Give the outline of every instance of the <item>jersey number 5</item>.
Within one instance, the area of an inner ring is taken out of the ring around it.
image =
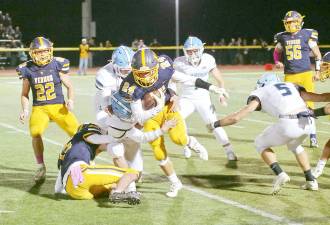
[[[285,45],[287,60],[300,59],[302,58],[301,51],[301,45],[287,45],[286,47]]]
[[[280,83],[273,85],[280,91],[282,96],[287,96],[292,94],[292,93],[289,88],[290,87],[285,86],[287,85],[283,83]]]
[[[51,100],[56,98],[56,95],[54,87],[54,83],[52,82],[47,82],[49,83],[41,84],[36,84],[35,87],[36,91],[36,95],[37,101],[42,101]]]

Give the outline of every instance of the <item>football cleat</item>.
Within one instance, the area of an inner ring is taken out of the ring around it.
[[[226,153],[228,161],[237,161],[238,159],[236,155],[233,151],[229,151]]]
[[[312,169],[312,176],[313,174],[314,178],[317,178],[321,176],[323,172],[323,168],[325,167],[321,167],[317,166],[316,167]]]
[[[273,182],[273,186],[272,195],[276,195],[286,183],[290,181],[290,177],[284,172],[281,173],[274,178]]]
[[[35,173],[34,178],[33,178],[36,184],[39,184],[44,182],[46,178],[46,168],[43,164],[43,166],[41,166],[37,169]]]
[[[189,147],[187,146],[185,146],[183,152],[185,158],[187,159],[191,157],[191,151]]]
[[[179,191],[180,190],[181,190],[183,186],[181,182],[182,181],[177,181],[179,182],[172,183],[170,187],[170,191],[166,193],[167,196],[171,198],[175,198],[177,195]]]
[[[311,137],[310,140],[310,148],[318,148],[319,147],[318,142],[316,138],[317,137]]]
[[[39,66],[44,66],[48,64],[52,61],[53,57],[53,43],[47,39],[43,37],[37,37],[35,38],[34,38],[30,45],[29,55],[34,63]]]
[[[198,154],[200,158],[200,159],[204,160],[208,160],[208,153],[204,146],[199,143],[193,136],[189,136],[189,142],[187,146],[192,150]]]
[[[128,193],[122,192],[114,192],[109,195],[109,200],[110,202],[115,204],[117,203],[126,202],[131,205],[141,204],[140,203],[140,193],[135,191],[131,191],[133,192],[126,192]]]
[[[306,181],[306,183],[300,187],[304,190],[308,190],[317,191],[318,189],[318,183],[316,179],[312,180],[314,181]]]

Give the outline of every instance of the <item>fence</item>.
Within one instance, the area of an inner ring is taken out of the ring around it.
[[[258,64],[271,63],[273,62],[272,55],[274,46],[249,45],[247,46],[204,46],[205,52],[209,53],[215,57],[217,64],[227,65],[244,64]],[[27,56],[28,48],[10,48],[0,47],[0,66],[13,67],[17,66],[19,63],[27,60]],[[117,47],[104,48],[106,47],[90,47],[90,53],[92,57],[92,66],[98,67],[106,64],[111,57],[112,51]],[[60,47],[58,48],[54,48],[54,55],[68,58],[73,66],[77,66],[79,59],[79,47]],[[166,54],[173,58],[175,57],[175,50],[178,49],[182,50],[182,46],[163,46],[159,47],[149,47],[159,54]],[[319,45],[322,53],[323,54],[330,49],[330,45]],[[181,50],[181,55],[183,54]]]

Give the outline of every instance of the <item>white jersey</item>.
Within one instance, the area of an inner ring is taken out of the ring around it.
[[[109,103],[109,97],[111,96],[111,92],[113,91],[117,91],[118,90],[121,83],[122,79],[121,77],[115,74],[115,71],[112,63],[109,63],[97,71],[95,85],[97,89],[96,95],[95,98],[96,112],[97,112],[104,109]]]
[[[304,101],[301,97],[298,88],[295,84],[291,83],[278,83],[274,84],[271,84],[261,88],[256,89],[251,93],[249,97],[249,101],[255,98],[259,98],[261,105],[261,110],[265,112],[274,117],[279,118],[280,116],[293,115],[303,111],[307,111],[307,107]]]
[[[195,67],[188,62],[185,56],[182,56],[175,59],[174,64],[174,69],[185,74],[192,76],[196,78],[199,78],[205,81],[208,81],[209,77],[209,72],[215,68],[216,67],[216,63],[214,57],[209,54],[203,52],[200,64],[196,67]],[[183,83],[181,87],[181,97],[192,98],[201,98],[204,96],[209,96],[209,92],[207,90],[199,88],[196,89],[196,88],[190,85],[186,85]]]

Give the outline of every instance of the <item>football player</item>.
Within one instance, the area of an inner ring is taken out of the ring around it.
[[[322,175],[324,169],[327,162],[330,157],[330,138],[327,143],[326,143],[324,147],[320,158],[316,166],[312,171],[313,174],[316,178]],[[330,52],[328,52],[322,57],[321,72],[320,78],[323,82],[324,80],[330,77]],[[330,104],[329,104],[323,109],[314,109],[316,116],[321,115],[330,114]]]
[[[132,170],[137,176],[132,179],[122,188],[117,187],[114,192],[123,192],[139,175],[139,170],[123,168],[123,171],[118,168],[103,166],[92,166],[91,162],[99,152],[106,149],[106,145],[112,144],[117,145],[121,139],[130,138],[138,143],[151,141],[162,135],[177,124],[175,120],[165,121],[161,128],[154,131],[144,133],[134,127],[135,123],[132,117],[132,113],[130,109],[130,102],[116,92],[111,97],[111,104],[108,108],[109,118],[109,128],[106,135],[102,135],[102,131],[99,126],[92,124],[84,124],[67,144],[60,156],[58,166],[61,169],[55,187],[55,193],[63,193],[63,189],[71,196],[76,199],[92,199],[96,193],[93,193],[92,186],[95,190],[107,190],[111,187],[105,188],[112,183],[118,181],[121,175],[120,172]],[[90,169],[90,172],[84,170],[85,168]],[[93,186],[105,186],[103,188]],[[71,181],[67,179],[71,177]],[[86,177],[86,182],[83,181]]]
[[[111,94],[114,93],[118,90],[123,78],[125,78],[131,71],[131,63],[134,52],[131,48],[122,45],[115,49],[112,55],[110,63],[109,63],[97,71],[95,83],[97,90],[95,97],[96,120],[98,125],[103,129],[106,130],[111,127],[109,123],[109,116],[106,109],[111,101]],[[120,140],[107,146],[109,152],[112,156],[114,164],[119,167],[124,168],[133,168],[141,173],[143,170],[143,165],[142,154],[140,144],[129,138],[123,138]],[[129,187],[129,191],[136,191],[135,182],[132,182]],[[128,127],[119,123],[120,124],[116,124],[118,129],[125,129]],[[129,127],[131,127],[130,123]]]
[[[169,130],[170,139],[176,144],[183,146],[187,145],[191,148],[200,153],[200,157],[205,160],[208,158],[206,149],[198,143],[196,139],[192,139],[187,136],[184,121],[179,113],[175,109],[177,100],[177,96],[173,90],[168,87],[171,78],[177,82],[184,82],[188,83],[192,86],[196,86],[204,88],[214,92],[218,94],[223,95],[225,91],[200,79],[192,78],[174,70],[172,60],[166,55],[157,56],[152,50],[146,48],[142,48],[135,53],[132,60],[132,73],[123,80],[120,87],[120,92],[122,95],[132,99],[131,107],[133,115],[139,124],[143,124],[145,131],[150,131],[158,129],[163,124],[165,120],[176,119],[177,123],[176,126]],[[150,143],[155,157],[159,162],[161,168],[171,183],[170,191],[166,193],[168,197],[176,197],[182,185],[175,172],[172,164],[168,157],[164,142],[164,138],[161,137],[149,143]],[[160,97],[162,101],[158,101],[157,106],[147,110],[143,110],[142,100],[145,94],[152,92],[156,90],[165,94],[165,98]]]
[[[291,82],[303,87],[309,92],[314,92],[314,81],[320,80],[320,70],[321,54],[317,44],[318,38],[318,31],[311,29],[302,29],[304,16],[295,11],[290,11],[285,14],[283,21],[286,32],[277,33],[274,37],[275,47],[274,54],[274,61],[277,67],[280,68],[284,66],[285,82]],[[316,136],[315,120],[312,118],[314,130],[310,136],[310,147],[318,147]],[[310,50],[315,57],[315,74],[313,74],[310,68],[311,67],[310,56]],[[313,102],[307,102],[307,105],[311,108],[315,107]]]
[[[197,77],[206,81],[209,79],[209,73],[215,79],[219,87],[224,88],[224,80],[216,64],[214,57],[206,53],[203,53],[204,49],[204,43],[198,38],[190,35],[185,42],[183,47],[184,55],[175,59],[174,64],[174,69],[181,72],[194,77]],[[196,110],[202,118],[202,119],[206,124],[211,123],[217,120],[215,108],[211,101],[209,92],[207,90],[184,85],[182,85],[179,103],[180,113],[184,119],[185,119]],[[220,127],[213,130],[213,133],[218,141],[221,143],[226,153],[228,160],[232,161],[236,161],[237,159],[232,146],[224,129]],[[184,149],[184,154],[186,158],[190,158],[191,152],[187,145]],[[226,98],[220,98],[220,102],[224,105],[226,105]]]
[[[50,121],[56,122],[69,136],[73,136],[79,125],[77,120],[72,112],[74,105],[74,97],[73,88],[68,76],[69,68],[69,62],[66,58],[53,57],[53,43],[43,37],[36,37],[31,43],[29,52],[31,60],[19,65],[16,69],[20,79],[22,79],[21,103],[22,109],[18,118],[23,124],[29,115],[29,95],[30,89],[32,90],[33,104],[29,127],[32,138],[32,143],[38,167],[34,176],[34,181],[38,183],[44,181],[46,176],[46,169],[43,156],[44,149],[42,136]],[[62,84],[67,88],[67,100],[65,100],[62,89]]]
[[[276,156],[271,147],[283,145],[287,145],[287,148],[294,153],[296,158],[304,173],[307,182],[301,188],[308,190],[318,190],[318,184],[315,178],[312,174],[309,161],[308,156],[301,145],[303,141],[310,133],[312,129],[310,120],[313,115],[306,105],[304,101],[328,101],[330,98],[330,94],[316,94],[307,92],[304,88],[288,82],[282,83],[276,74],[266,73],[257,82],[257,89],[252,92],[248,98],[247,105],[238,111],[229,115],[222,119],[208,125],[211,130],[217,127],[228,126],[236,123],[252,112],[261,110],[278,119],[276,123],[266,128],[261,134],[256,137],[255,142],[257,152],[261,154],[261,157],[264,161],[273,171],[276,175],[273,184],[272,194],[277,194],[285,183],[290,182],[290,177],[282,169],[277,161]]]

